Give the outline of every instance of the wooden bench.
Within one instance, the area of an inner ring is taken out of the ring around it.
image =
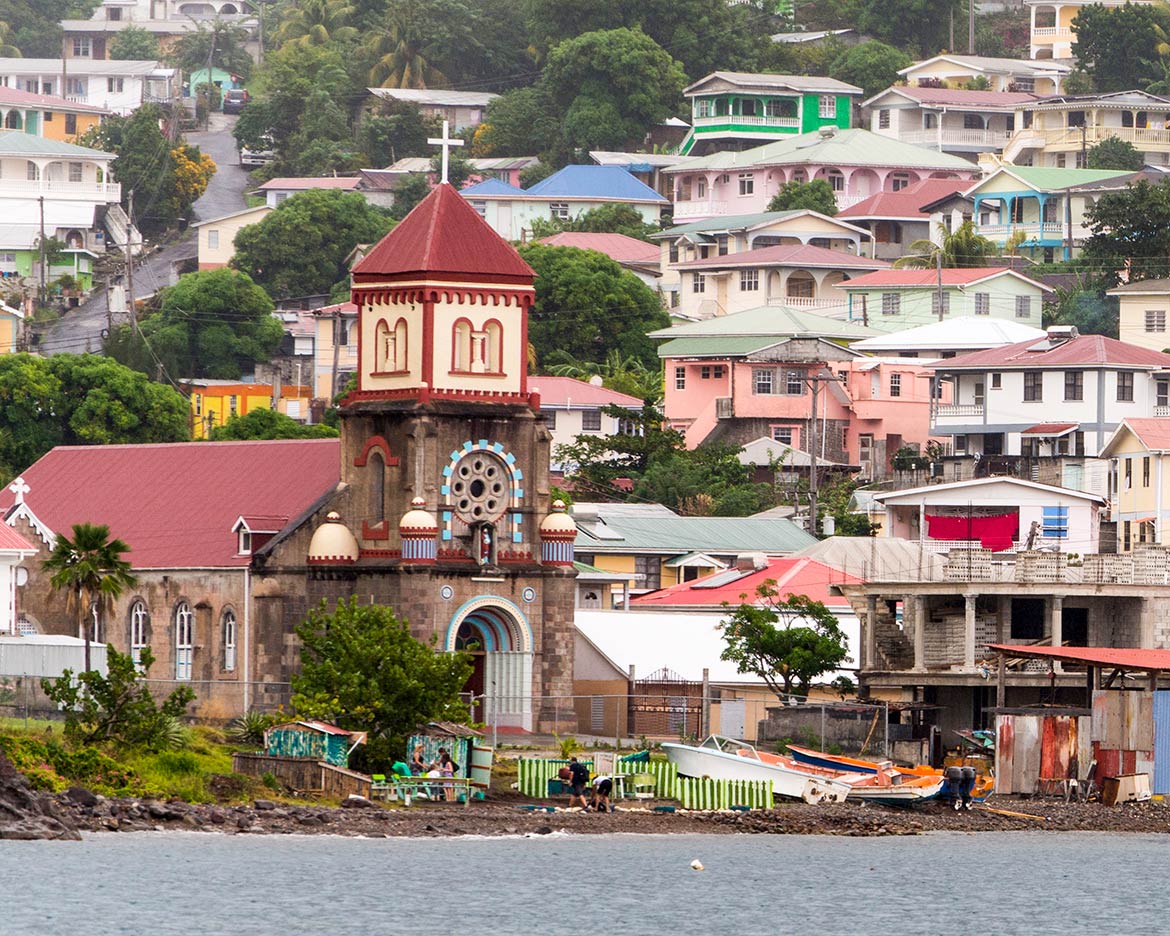
[[[454,798],[450,794],[461,790],[465,807],[470,804],[474,787],[482,786],[473,782],[470,778],[448,777],[435,778],[421,777],[403,777],[395,776],[387,785],[387,793],[394,798],[401,798],[405,806],[410,806],[411,797],[417,798],[424,795],[429,801],[438,802],[444,800],[432,798],[432,790],[441,790],[444,798],[449,801]]]

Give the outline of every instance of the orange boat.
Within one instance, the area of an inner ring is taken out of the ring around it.
[[[891,770],[906,777],[943,779],[943,771],[927,766],[898,766],[887,760],[879,761],[871,761],[839,755],[829,754],[790,744],[787,748],[793,759],[805,769],[811,766],[825,769],[873,774]],[[994,778],[989,776],[977,776],[971,795],[975,799],[983,800],[994,791]]]
[[[833,768],[804,762],[782,755],[757,752],[759,759],[765,762],[808,772],[847,783],[851,788],[848,798],[891,805],[910,805],[937,797],[942,789],[944,780],[941,774],[932,776],[916,776],[902,773],[891,764],[875,764],[873,770],[850,769],[840,766]]]

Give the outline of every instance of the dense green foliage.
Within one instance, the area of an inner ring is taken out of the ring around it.
[[[610,258],[597,252],[529,243],[518,250],[536,273],[536,301],[529,319],[529,336],[539,363],[554,351],[562,351],[583,362],[603,362],[613,350],[623,357],[639,359],[648,367],[658,365],[655,347],[647,332],[669,326],[669,319],[657,294],[644,283]]]
[[[1127,3],[1118,7],[1107,7],[1097,4],[1081,7],[1073,23],[1076,40],[1073,45],[1073,53],[1090,82],[1092,91],[1110,92],[1144,88],[1162,74],[1158,63],[1165,53],[1166,30],[1170,23],[1170,10],[1163,5],[1142,5]]]
[[[99,355],[55,355],[46,359],[17,353],[0,357],[0,472],[10,477],[21,471],[57,445],[113,444],[185,441],[190,437],[187,399],[169,387],[151,382],[145,375]]]
[[[1120,191],[1103,194],[1086,212],[1086,225],[1093,233],[1084,243],[1082,258],[1097,269],[1097,285],[1106,288],[1118,285],[1121,269],[1128,268],[1128,280],[1133,281],[1170,276],[1170,180],[1162,180],[1154,184],[1142,179]]]
[[[838,209],[835,196],[829,183],[822,179],[816,179],[809,182],[791,181],[782,184],[767,206],[767,211],[779,211],[803,209],[812,210],[830,216],[836,215]]]
[[[856,85],[863,89],[863,96],[867,99],[897,82],[899,78],[898,71],[910,65],[912,58],[899,48],[876,41],[870,41],[853,46],[834,61],[829,72],[830,77]]]
[[[720,659],[736,663],[740,673],[759,676],[782,701],[791,694],[807,695],[814,679],[849,660],[845,635],[834,616],[824,604],[802,595],[789,593],[782,597],[773,579],[759,585],[754,596],[743,595],[743,602],[720,623],[726,645]]]
[[[109,44],[109,58],[113,60],[157,60],[160,54],[158,41],[155,36],[144,28],[134,26],[130,26],[115,34]]]
[[[270,409],[254,409],[245,415],[230,419],[225,425],[214,428],[210,437],[211,441],[334,438],[339,434],[336,429],[325,425],[300,423],[286,415]]]
[[[8,25],[10,32],[9,42],[17,48],[24,57],[60,58],[62,30],[59,24],[62,19],[88,19],[101,0],[0,0],[0,21]]]
[[[267,293],[246,274],[226,268],[191,273],[157,294],[155,310],[141,320],[137,335],[129,324],[117,327],[106,343],[106,352],[117,361],[149,373],[160,367],[171,379],[190,378],[236,379],[253,370],[255,364],[267,361],[278,348],[284,329],[272,314],[274,306]]]
[[[65,715],[65,737],[73,744],[112,743],[125,746],[142,746],[157,750],[171,745],[174,722],[184,715],[195,694],[191,688],[183,685],[171,691],[161,705],[156,702],[146,681],[154,658],[149,646],[141,650],[139,663],[109,646],[107,650],[107,676],[93,670],[76,675],[66,668],[59,680],[42,679],[42,688],[48,698],[59,706]]]
[[[1142,155],[1131,142],[1111,136],[1088,149],[1086,156],[1087,167],[1091,169],[1115,169],[1137,172],[1143,168],[1145,161]]]
[[[399,619],[389,607],[359,604],[356,596],[329,612],[324,602],[296,629],[302,645],[300,674],[292,676],[294,706],[299,716],[324,719],[346,729],[367,732],[367,763],[384,764],[402,754],[406,738],[420,724],[433,720],[463,721],[468,714],[459,694],[473,671],[470,654],[437,652],[412,637],[408,623]]]
[[[908,247],[905,255],[894,263],[896,267],[934,268],[941,254],[941,265],[946,268],[961,267],[984,267],[988,260],[997,255],[998,249],[992,241],[978,234],[973,222],[968,220],[949,232],[944,226],[938,225],[939,244],[927,239],[914,240]]]
[[[616,233],[644,240],[651,234],[660,230],[659,226],[646,223],[637,209],[627,204],[611,204],[592,209],[574,217],[566,219],[555,218],[549,219],[533,218],[532,235],[534,239],[547,237],[560,232]]]
[[[242,229],[235,238],[236,254],[233,264],[277,299],[299,296],[328,294],[333,284],[347,275],[344,260],[358,243],[375,243],[391,229],[394,221],[387,212],[369,204],[361,194],[331,190],[310,190],[288,198],[260,222]]]

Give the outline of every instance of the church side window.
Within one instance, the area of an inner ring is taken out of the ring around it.
[[[141,662],[141,652],[149,643],[149,613],[144,602],[136,599],[131,608],[130,615],[130,629],[129,644],[132,660],[138,666]]]
[[[453,346],[452,363],[454,371],[463,372],[471,371],[472,349],[472,327],[470,321],[461,318],[453,325]]]
[[[486,324],[484,330],[484,353],[483,358],[484,370],[488,373],[502,373],[502,338],[503,330],[501,324],[493,320]]]
[[[376,349],[375,371],[381,373],[393,373],[407,370],[407,324],[404,318],[399,318],[392,329],[384,319],[378,322],[375,335]]]
[[[235,613],[232,609],[225,609],[222,616],[223,640],[223,670],[228,671],[234,671],[236,667],[237,635],[237,621]]]
[[[184,600],[176,606],[174,614],[175,634],[175,680],[188,680],[192,679],[193,659],[193,615],[190,605]]]
[[[475,329],[467,319],[459,319],[453,327],[453,337],[452,370],[457,373],[478,373],[499,374],[503,373],[503,327],[497,320],[489,320],[482,329]]]
[[[371,523],[376,524],[381,523],[384,519],[385,489],[385,464],[382,455],[376,452],[371,454],[368,460],[368,470],[370,474],[370,492],[369,519]]]

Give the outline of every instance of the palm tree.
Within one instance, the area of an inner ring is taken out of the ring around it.
[[[398,2],[390,8],[387,28],[372,34],[368,49],[378,58],[370,72],[370,80],[382,87],[425,89],[435,85],[449,84],[447,77],[430,63],[436,25],[414,2]]]
[[[0,57],[15,58],[23,57],[21,51],[14,43],[14,34],[10,25],[4,21],[0,21]]]
[[[347,0],[303,0],[298,5],[287,8],[276,35],[279,42],[296,41],[304,45],[325,45],[332,41],[345,41],[358,36],[358,30],[350,24],[356,14],[356,8]]]
[[[634,357],[623,357],[617,349],[610,351],[603,363],[579,361],[566,352],[559,352],[555,356],[558,363],[547,365],[547,372],[555,376],[565,376],[586,381],[595,376],[601,376],[603,387],[634,396],[653,405],[660,404],[663,394],[663,379],[661,371],[656,368],[649,368],[640,360]]]
[[[964,222],[951,233],[942,224],[938,225],[939,244],[924,238],[914,241],[907,248],[908,254],[895,262],[894,266],[898,268],[933,268],[937,263],[941,253],[942,267],[982,267],[986,260],[996,255],[997,251],[995,244],[988,239],[979,235],[972,221]]]
[[[79,629],[83,631],[85,642],[85,671],[91,670],[90,645],[94,635],[95,620],[100,623],[113,602],[125,588],[133,587],[137,581],[128,562],[121,557],[131,549],[126,543],[116,538],[111,540],[109,526],[83,523],[72,525],[72,539],[58,533],[50,556],[42,562],[42,569],[51,573],[50,584],[54,590],[67,590],[67,606],[77,615]]]

